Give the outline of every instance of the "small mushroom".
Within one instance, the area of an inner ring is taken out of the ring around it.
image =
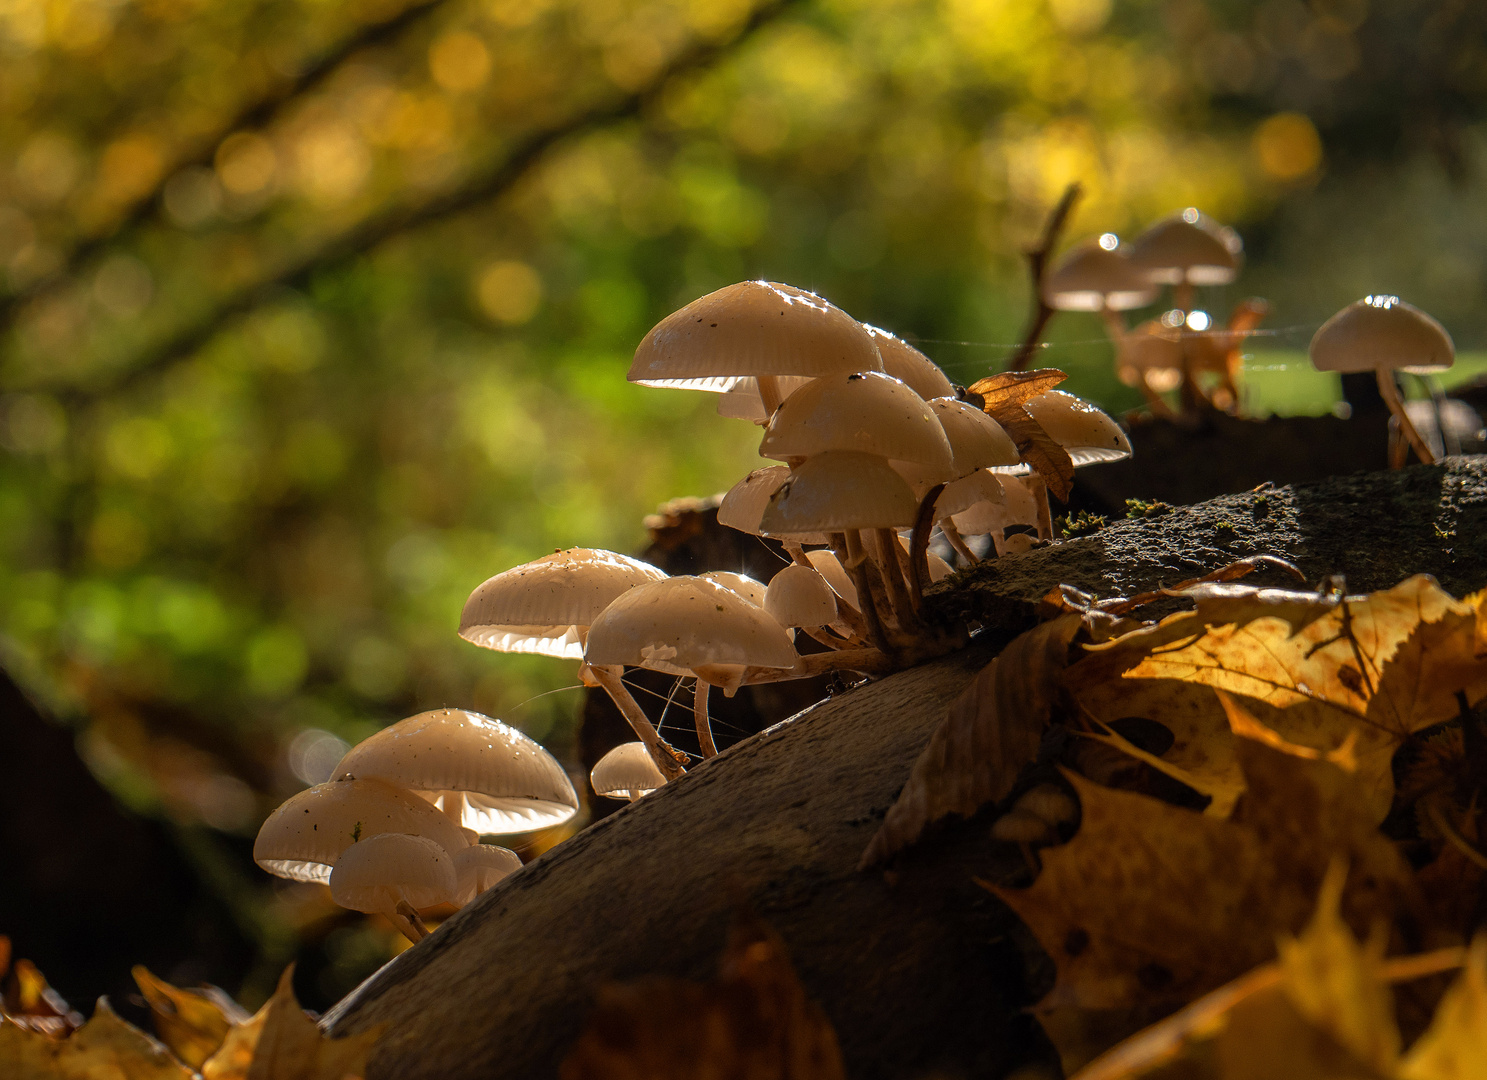
[[[462,907],[507,876],[521,868],[522,862],[515,852],[503,847],[487,844],[473,844],[454,853],[453,858],[457,882],[456,889],[450,900],[457,906]]]
[[[602,756],[591,771],[590,778],[591,786],[597,795],[609,798],[635,801],[664,784],[665,780],[641,743],[629,742],[615,747]]]
[[[386,916],[415,945],[429,934],[416,910],[452,901],[459,887],[453,856],[427,837],[390,833],[376,835],[352,845],[340,857],[330,875],[329,883],[334,901],[343,908]]]
[[[802,629],[813,638],[833,648],[842,648],[850,642],[827,636],[827,628],[838,622],[839,615],[835,592],[820,572],[808,565],[793,563],[775,573],[766,592],[764,609],[783,626]]]
[[[1160,288],[1148,275],[1121,252],[1118,237],[1110,232],[1083,242],[1066,252],[1048,273],[1043,283],[1043,297],[1048,306],[1056,310],[1098,312],[1105,320],[1113,339],[1118,343],[1126,330],[1120,312],[1145,306],[1156,298]]]
[[[1325,322],[1313,336],[1309,349],[1310,360],[1318,370],[1348,373],[1375,371],[1380,393],[1401,431],[1424,463],[1434,463],[1437,457],[1415,427],[1401,401],[1394,373],[1399,370],[1424,375],[1447,369],[1454,363],[1454,343],[1442,325],[1422,310],[1394,296],[1373,295],[1348,305]]]
[[[920,351],[889,332],[864,323],[865,328],[878,347],[885,373],[902,381],[924,400],[954,396],[954,385],[940,368]]]

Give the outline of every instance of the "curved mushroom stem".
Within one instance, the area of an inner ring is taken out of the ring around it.
[[[400,900],[395,906],[393,913],[388,916],[398,930],[415,945],[429,935],[429,931],[416,910],[405,901]]]
[[[909,579],[916,606],[922,605],[923,592],[930,584],[928,553],[930,538],[934,525],[935,510],[938,498],[944,490],[946,484],[937,484],[926,492],[921,500],[911,535],[909,549]]]
[[[907,633],[916,633],[919,623],[913,598],[906,581],[901,550],[896,533],[891,528],[874,529],[873,535],[880,568],[899,627]]]
[[[865,555],[862,550],[859,535],[856,530],[850,530],[844,534],[832,533],[833,548],[857,590],[860,610],[866,624],[869,639],[877,649],[890,656],[893,650],[888,640],[873,597],[868,576],[863,565]]]
[[[698,676],[695,680],[693,712],[695,724],[703,759],[714,756],[718,753],[711,730],[708,709],[708,701],[711,685],[705,680]]]
[[[1437,460],[1431,449],[1411,422],[1400,398],[1392,370],[1380,367],[1375,371],[1379,389],[1385,403],[1398,422],[1401,433],[1415,450],[1421,461],[1427,464],[1435,464]]]
[[[862,645],[861,639],[839,636],[831,632],[829,627],[823,626],[803,626],[798,629],[814,640],[833,650],[840,650]]]
[[[800,543],[787,540],[781,542],[784,549],[794,563],[809,568],[814,568]]]
[[[1118,347],[1127,332],[1127,327],[1123,316],[1118,312],[1102,305],[1100,315],[1112,340]]]
[[[955,552],[965,559],[968,565],[973,565],[981,561],[971,549],[950,518],[946,517],[938,523],[943,534]]]
[[[663,740],[648,718],[623,683],[621,675],[623,669],[616,666],[589,665],[593,677],[608,694],[640,740],[646,747],[652,758],[667,780],[675,780],[686,772],[683,763],[685,756]]]

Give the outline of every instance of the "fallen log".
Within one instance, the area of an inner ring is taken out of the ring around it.
[[[852,869],[948,703],[998,648],[1029,623],[1038,598],[1064,581],[1105,595],[1153,590],[1255,553],[1295,560],[1312,577],[1343,572],[1352,590],[1384,588],[1411,573],[1430,572],[1458,596],[1487,582],[1487,461],[1457,458],[1444,464],[1225,498],[1110,527],[1095,536],[986,564],[934,593],[934,611],[985,626],[970,648],[829,699],[707,761],[681,780],[607,818],[519,871],[372,977],[324,1018],[333,1035],[388,1023],[367,1080],[454,1080],[551,1076],[577,1036],[598,985],[652,973],[700,979],[710,976],[734,907],[749,902],[782,934],[805,985],[839,1031],[849,1075],[860,1080],[916,1075],[1001,1076],[1025,1062],[1053,1060],[1041,1034],[1020,1009],[1035,998],[1048,971],[1019,923],[971,878],[1004,879],[1016,870],[989,844],[979,818],[943,829],[884,875]]]

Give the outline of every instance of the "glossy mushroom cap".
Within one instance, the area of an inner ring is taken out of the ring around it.
[[[746,281],[720,289],[689,304],[661,321],[647,334],[638,347],[627,379],[639,384],[724,392],[739,378],[764,375],[822,376],[830,373],[881,370],[881,360],[870,336],[852,317],[815,294],[781,283]]]
[[[785,627],[812,627],[829,625],[837,620],[838,614],[834,590],[818,570],[798,564],[793,564],[778,571],[769,584],[765,600],[765,610]]]
[[[514,852],[500,846],[485,844],[473,844],[454,853],[453,860],[456,876],[456,889],[450,900],[458,906],[463,906],[504,878],[522,867],[522,861]]]
[[[1235,279],[1242,261],[1242,241],[1233,229],[1220,225],[1194,208],[1187,208],[1152,225],[1131,244],[1129,254],[1131,263],[1155,282],[1173,284],[1185,281],[1194,285],[1214,285],[1227,284]]]
[[[942,370],[922,352],[885,330],[864,324],[865,328],[877,344],[885,373],[903,382],[924,400],[954,395],[954,386]]]
[[[777,465],[753,471],[724,495],[718,509],[718,520],[721,524],[752,535],[760,535],[760,521],[772,495],[788,479],[790,472],[789,466]],[[795,535],[779,535],[779,539],[790,540],[803,544],[827,544],[829,539],[824,533],[807,533]]]
[[[348,847],[328,878],[333,900],[341,907],[367,913],[380,913],[391,917],[400,901],[414,908],[426,908],[450,901],[458,889],[454,857],[433,841],[420,836],[389,833],[372,836]]]
[[[1000,502],[990,499],[978,501],[964,510],[953,514],[952,522],[963,535],[976,535],[1000,532],[1014,525],[1038,525],[1040,510],[1039,502],[1022,478],[998,473],[1002,494]]]
[[[905,462],[893,462],[895,470],[910,483],[917,497],[921,498],[935,484],[965,477],[983,468],[1025,469],[1014,442],[1001,426],[985,412],[953,397],[944,397],[928,402],[941,424],[952,450],[953,459],[950,468],[937,470]]]
[[[715,685],[736,688],[745,666],[792,669],[799,660],[787,631],[767,613],[732,590],[705,578],[679,576],[633,589],[605,610],[591,628],[585,659],[591,665],[635,665],[673,673],[694,673]]]
[[[1156,298],[1160,287],[1119,250],[1117,237],[1108,233],[1076,245],[1057,262],[1046,278],[1043,291],[1046,303],[1057,310],[1097,312],[1103,310],[1121,311],[1142,307]]]
[[[518,730],[498,720],[467,710],[444,709],[426,712],[401,720],[363,741],[344,756],[333,773],[337,779],[375,777],[399,783],[449,811],[462,800],[462,825],[480,834],[522,832],[560,824],[578,812],[578,798],[562,766],[537,743]]]
[[[1454,363],[1454,345],[1449,334],[1434,318],[1416,307],[1395,297],[1381,295],[1367,297],[1343,308],[1320,327],[1311,340],[1308,354],[1317,370],[1351,373],[1387,368],[1422,374],[1444,370]]]
[[[698,576],[729,589],[757,607],[763,608],[766,594],[765,584],[744,574],[726,571],[707,571]]]
[[[594,792],[603,797],[632,800],[647,794],[664,785],[665,779],[642,742],[628,742],[615,747],[602,756],[591,771],[590,778]]]
[[[296,794],[274,811],[261,827],[254,845],[254,861],[269,873],[295,881],[325,883],[342,852],[359,841],[380,833],[401,833],[424,836],[447,851],[469,846],[470,837],[426,800],[390,782],[371,778],[327,782]]]
[[[941,468],[949,468],[953,455],[941,424],[926,402],[903,382],[879,372],[861,372],[820,378],[797,391],[781,405],[772,418],[760,446],[760,456],[784,460],[804,458],[826,451],[854,451]]]
[[[853,529],[909,527],[915,523],[919,503],[909,485],[882,456],[845,450],[816,453],[797,467],[790,478],[776,491],[759,524],[763,533],[837,532]]]
[[[472,643],[498,651],[539,654],[579,660],[583,653],[583,639],[592,620],[620,594],[642,583],[665,578],[663,570],[623,555],[599,549],[573,548],[554,553],[489,578],[469,596],[461,616],[459,635]]]
[[[1026,402],[1025,408],[1048,434],[1068,452],[1075,466],[1119,460],[1131,456],[1131,447],[1127,436],[1115,421],[1096,407],[1071,394],[1057,390],[1050,390]]]
[[[985,503],[995,506],[1003,506],[1006,500],[1003,482],[1003,474],[997,474],[983,468],[947,484],[936,501],[935,511],[937,520],[959,514],[978,504]]]

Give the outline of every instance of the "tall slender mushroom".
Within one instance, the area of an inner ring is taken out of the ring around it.
[[[762,609],[723,585],[702,577],[677,576],[638,587],[616,600],[591,625],[585,659],[593,668],[613,670],[629,664],[673,674],[695,676],[694,711],[698,736],[704,757],[716,754],[706,705],[710,685],[720,685],[729,697],[738,689],[749,666],[792,670],[800,659],[786,630]]]
[[[1309,349],[1310,360],[1318,370],[1348,373],[1375,371],[1381,395],[1404,436],[1424,463],[1435,463],[1435,455],[1409,418],[1398,393],[1394,372],[1400,370],[1415,374],[1428,374],[1447,369],[1453,364],[1455,353],[1451,337],[1438,321],[1418,308],[1391,295],[1372,295],[1348,305],[1323,324],[1312,338]]]
[[[748,280],[710,293],[666,317],[648,332],[637,349],[627,380],[644,385],[726,392],[741,378],[755,378],[765,416],[772,415],[782,399],[778,376],[818,377],[836,372],[882,371],[882,363],[872,339],[856,320],[818,295],[781,283]]]
[[[535,741],[504,722],[461,708],[423,712],[389,726],[351,749],[335,767],[334,779],[382,778],[406,787],[439,806],[450,820],[478,833],[516,833],[562,824],[578,812],[578,798],[562,766]]]
[[[589,625],[615,598],[638,585],[666,578],[664,571],[634,559],[602,549],[577,548],[560,551],[495,575],[475,590],[465,604],[459,633],[468,641],[499,651],[529,652],[581,660]],[[670,778],[682,775],[685,756],[664,742],[616,672],[583,668],[579,669],[581,677],[602,687],[638,736],[656,756],[658,766]]]

